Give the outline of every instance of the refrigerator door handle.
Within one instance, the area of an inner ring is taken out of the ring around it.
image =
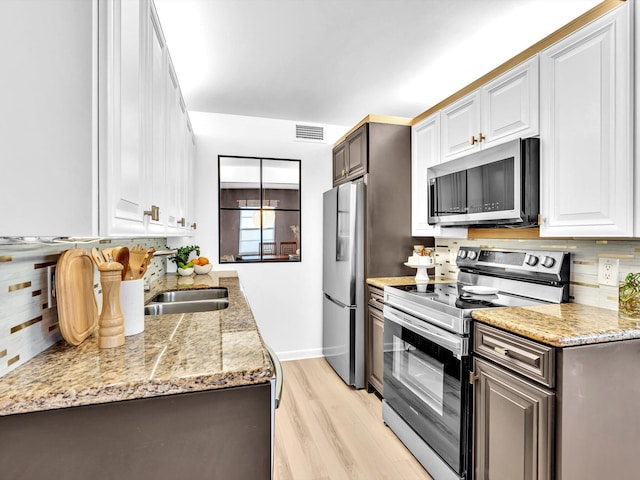
[[[333,298],[327,294],[326,293],[324,294],[327,299],[333,303],[343,308],[353,308],[352,306],[348,305],[345,304]]]
[[[349,249],[351,288],[354,296],[356,291],[355,287],[355,283],[357,275],[357,253],[358,240],[357,233],[358,219],[357,202],[358,198],[357,194],[358,190],[356,185],[351,185],[349,204]]]

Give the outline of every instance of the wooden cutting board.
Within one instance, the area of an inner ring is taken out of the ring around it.
[[[72,345],[78,345],[93,333],[98,321],[98,310],[93,286],[94,276],[94,263],[90,254],[86,249],[73,249],[63,252],[58,261],[56,271],[56,288],[59,325],[63,338]]]

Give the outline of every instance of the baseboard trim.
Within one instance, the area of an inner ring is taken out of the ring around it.
[[[287,361],[309,359],[314,358],[323,357],[322,348],[315,348],[313,349],[302,350],[282,351],[277,351],[276,353],[280,361]]]

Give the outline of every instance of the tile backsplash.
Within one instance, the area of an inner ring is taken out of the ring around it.
[[[58,341],[62,338],[58,324],[57,306],[49,306],[47,278],[48,267],[55,266],[62,252],[72,248],[85,248],[89,253],[92,247],[102,248],[120,246],[130,247],[139,244],[146,248],[153,247],[157,250],[166,250],[166,239],[161,239],[103,240],[87,243],[34,244],[0,245],[0,376],[20,365]],[[146,282],[152,281],[166,271],[166,257],[153,258],[145,277]],[[94,271],[94,288],[100,313],[102,296],[97,267]]]
[[[456,278],[458,270],[455,264],[455,259],[460,246],[478,246],[484,248],[553,250],[568,251],[571,255],[570,302],[595,306],[613,310],[618,310],[618,286],[598,285],[598,258],[610,258],[619,259],[619,271],[618,280],[622,281],[629,272],[640,272],[640,240],[593,240],[571,239],[533,239],[529,240],[499,239],[436,239],[435,253],[437,266],[436,278]]]

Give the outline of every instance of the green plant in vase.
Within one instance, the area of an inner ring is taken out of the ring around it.
[[[619,315],[636,319],[640,319],[640,273],[629,273],[619,287]]]
[[[190,268],[194,265],[189,261],[189,257],[192,252],[195,252],[198,257],[200,254],[200,248],[197,244],[192,246],[186,246],[178,248],[175,255],[168,258],[176,264],[178,268]]]

